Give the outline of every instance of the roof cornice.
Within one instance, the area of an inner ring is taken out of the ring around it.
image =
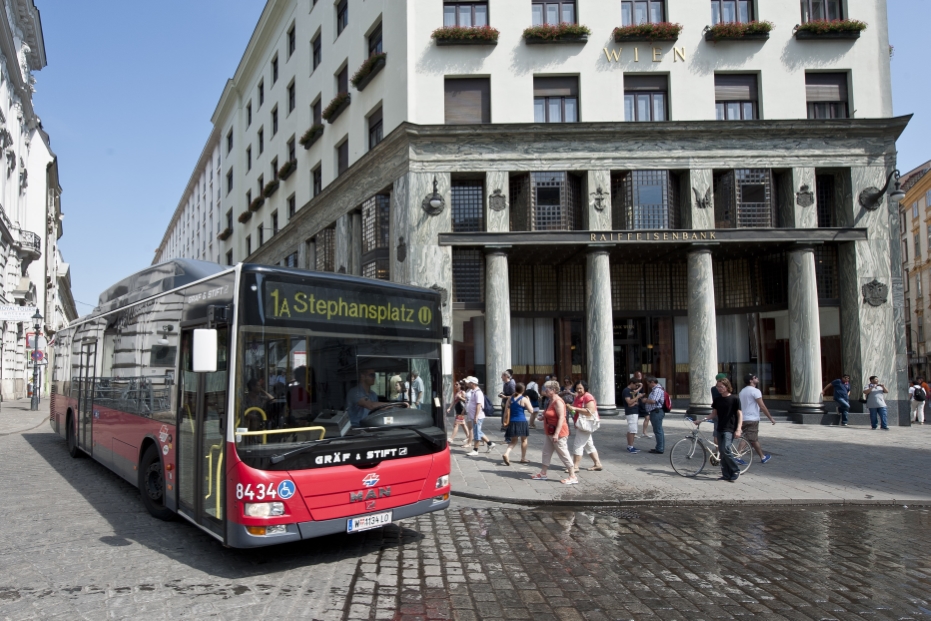
[[[18,25],[23,33],[26,44],[30,47],[30,51],[27,55],[32,70],[39,71],[47,65],[46,53],[39,9],[35,5],[34,0],[13,0],[12,5],[16,14]]]
[[[10,24],[4,14],[0,22],[0,50],[3,54],[8,64],[8,69],[7,73],[14,91],[18,95],[23,107],[24,119],[28,127],[33,128],[36,124],[36,117],[32,103],[32,93],[31,86],[25,83],[23,77],[13,35]]]

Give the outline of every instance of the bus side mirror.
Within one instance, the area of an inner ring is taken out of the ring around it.
[[[192,364],[194,372],[217,372],[218,345],[217,334],[217,329],[195,329],[193,332],[193,341]]]

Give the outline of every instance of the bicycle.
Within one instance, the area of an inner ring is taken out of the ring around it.
[[[717,445],[708,441],[700,431],[700,424],[707,421],[697,421],[686,416],[685,422],[690,431],[690,435],[678,441],[673,447],[670,453],[670,463],[674,470],[682,476],[689,477],[697,476],[703,469],[706,462],[710,461],[712,466],[718,466],[720,462],[720,453]],[[749,442],[742,437],[735,438],[732,444],[731,453],[739,465],[741,474],[745,473],[750,467],[753,456],[753,452]]]

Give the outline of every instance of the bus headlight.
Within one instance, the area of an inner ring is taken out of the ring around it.
[[[244,513],[246,517],[265,518],[284,515],[284,503],[280,502],[270,502],[266,503],[244,503]]]
[[[437,478],[435,489],[438,489],[449,486],[449,475],[445,475]]]

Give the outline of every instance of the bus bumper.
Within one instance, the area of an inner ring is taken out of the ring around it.
[[[229,522],[227,533],[229,546],[237,548],[251,548],[275,545],[339,533],[345,533],[349,519],[366,515],[366,513],[322,521],[313,521],[287,525],[287,532],[280,534],[264,536],[255,536],[248,533],[243,525]],[[427,499],[405,506],[393,508],[392,522],[449,508],[450,500],[434,503],[433,499]]]

